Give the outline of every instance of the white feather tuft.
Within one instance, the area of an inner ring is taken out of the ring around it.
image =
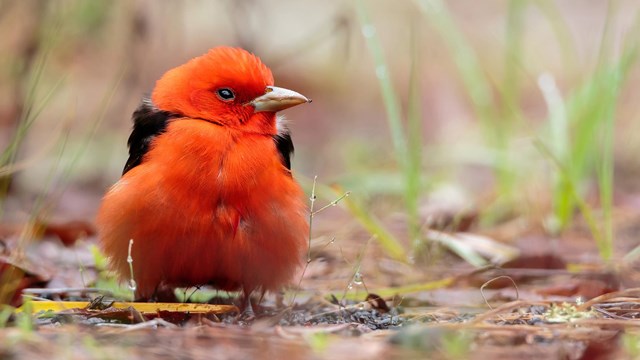
[[[288,127],[287,125],[288,121],[284,115],[278,114],[276,116],[276,125],[277,133],[280,134],[287,133],[289,132]]]

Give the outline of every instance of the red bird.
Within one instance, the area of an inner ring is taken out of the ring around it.
[[[150,99],[144,99],[133,115],[134,126],[128,141],[129,155],[122,177],[105,195],[97,219],[101,245],[121,279],[129,279],[128,248],[130,239],[134,240],[132,251],[134,279],[137,283],[136,296],[140,299],[152,299],[160,285],[168,287],[210,285],[218,289],[243,291],[243,306],[247,305],[250,294],[255,290],[262,292],[276,290],[291,281],[307,248],[308,225],[303,193],[291,174],[290,161],[293,145],[287,127],[276,112],[311,100],[291,90],[275,87],[271,71],[253,54],[239,48],[217,47],[207,53],[165,73],[157,83]]]

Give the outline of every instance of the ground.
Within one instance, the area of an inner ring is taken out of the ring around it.
[[[636,320],[640,315],[640,290],[633,288],[637,276],[632,262],[609,266],[579,260],[598,258],[592,243],[580,236],[584,233],[577,224],[551,252],[540,245],[553,239],[541,234],[518,234],[519,242],[509,245],[520,254],[501,266],[474,268],[444,249],[434,264],[414,264],[388,259],[370,261],[383,255],[377,243],[357,244],[330,242],[323,238],[313,240],[323,245],[313,247],[312,258],[300,284],[282,293],[267,295],[258,306],[256,318],[246,318],[235,308],[200,312],[197,308],[177,311],[160,303],[157,310],[113,309],[113,295],[84,286],[106,276],[96,264],[94,237],[85,237],[65,245],[60,239],[60,229],[72,230],[90,223],[55,224],[47,235],[31,245],[21,264],[12,264],[24,273],[25,295],[37,297],[22,308],[24,312],[34,312],[33,318],[22,313],[12,314],[0,335],[4,354],[10,357],[47,358],[54,354],[58,357],[91,358],[206,358],[213,354],[222,358],[250,358],[267,356],[301,358],[422,358],[547,358],[567,359],[632,358],[640,351]],[[85,309],[79,308],[44,312],[31,308],[44,298],[66,301],[95,300]],[[234,295],[205,289],[183,291],[193,302],[213,296],[208,302],[234,305]],[[626,214],[628,220],[619,224],[618,233],[629,233],[631,243],[634,238],[632,228],[640,218]],[[5,251],[9,255],[18,237],[8,235]],[[365,251],[354,274],[354,260]],[[618,246],[628,246],[620,240]]]
[[[135,0],[0,0],[0,208],[0,358],[324,358],[631,359],[640,357],[640,264],[640,161],[640,106],[640,5],[637,0],[600,1],[566,0],[405,1],[219,0],[186,2]],[[205,288],[180,290],[174,293],[184,304],[129,304],[131,289],[115,282],[97,245],[94,218],[104,193],[119,177],[126,160],[131,114],[164,72],[219,45],[243,47],[259,56],[273,71],[275,84],[307,95],[313,102],[284,111],[297,150],[292,160],[293,174],[313,203],[310,262],[289,287],[262,299],[255,319],[244,317],[233,307],[236,295]]]

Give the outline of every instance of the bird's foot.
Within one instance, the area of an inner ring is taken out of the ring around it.
[[[254,311],[250,301],[249,301],[247,306],[245,306],[245,307],[240,315],[239,320],[245,322],[251,322],[256,319],[256,315]]]
[[[251,295],[252,291],[250,290],[244,289],[241,299],[240,308],[242,312],[240,315],[240,320],[246,322],[255,320],[256,317],[251,300]]]

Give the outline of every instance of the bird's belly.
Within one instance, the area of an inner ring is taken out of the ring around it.
[[[215,169],[206,177],[189,178],[194,175],[193,168],[188,166],[181,172],[180,166],[174,166],[172,176],[156,178],[152,183],[148,181],[148,174],[138,171],[108,194],[101,210],[101,215],[106,212],[106,217],[119,217],[115,213],[129,215],[114,222],[97,221],[102,228],[102,241],[106,253],[112,257],[116,269],[126,278],[129,273],[128,265],[125,261],[129,238],[134,240],[132,251],[134,275],[139,287],[139,296],[149,297],[160,283],[178,286],[188,286],[209,284],[225,290],[262,288],[266,290],[274,290],[291,280],[306,248],[306,235],[308,230],[301,190],[291,177],[283,172],[247,170],[248,176],[233,178],[230,174],[241,169]],[[231,158],[226,165],[237,166]],[[146,186],[146,191],[138,191],[131,197],[134,189],[144,190]],[[152,171],[156,176],[167,172]],[[121,207],[133,207],[126,211]]]

